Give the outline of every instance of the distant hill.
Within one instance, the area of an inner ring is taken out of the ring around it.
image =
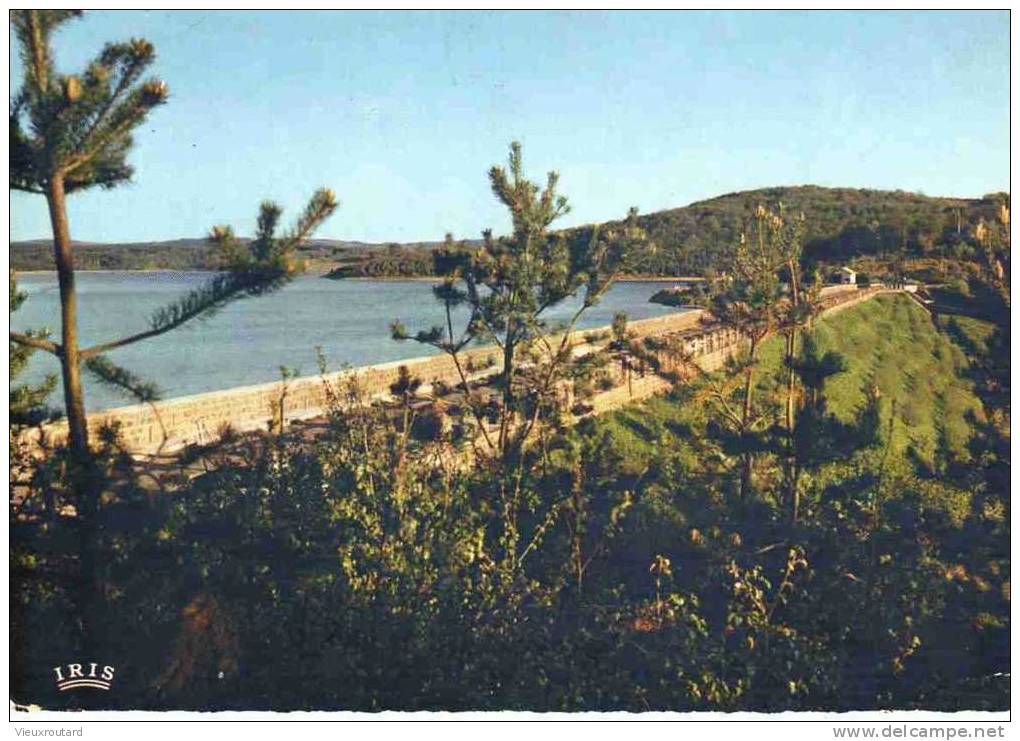
[[[640,225],[648,231],[657,248],[638,257],[633,271],[648,274],[677,275],[702,275],[707,268],[718,268],[731,254],[755,207],[762,205],[774,207],[780,203],[791,213],[802,213],[806,216],[805,259],[809,262],[839,262],[862,256],[902,254],[906,256],[923,255],[969,242],[979,218],[993,219],[1000,204],[1009,198],[1007,194],[991,194],[979,199],[932,197],[906,192],[806,186],[777,187],[727,194],[679,208],[639,216]]]
[[[203,239],[180,239],[171,241],[108,244],[74,241],[76,267],[85,270],[196,269],[206,269],[209,265],[210,247]],[[40,239],[10,243],[11,267],[16,270],[53,270],[52,241]]]
[[[698,275],[725,264],[756,205],[774,206],[781,202],[789,212],[804,213],[807,220],[805,259],[815,262],[839,262],[862,256],[925,255],[942,251],[967,250],[979,218],[993,219],[999,204],[1010,199],[1007,193],[990,194],[978,199],[933,197],[907,192],[805,186],[768,188],[727,194],[686,206],[639,216],[641,224],[649,233],[656,247],[636,256],[631,272],[649,275]],[[367,276],[425,275],[431,273],[431,253],[439,242],[395,243],[371,243],[335,240],[312,240],[300,249],[314,269],[333,271],[334,277]],[[76,243],[76,261],[81,269],[212,269],[216,263],[212,248],[202,239],[182,239],[163,242],[112,244]],[[11,243],[11,264],[15,270],[52,269],[51,244],[47,239]],[[570,238],[585,239],[592,227],[588,225],[565,230]]]
[[[217,267],[215,248],[204,239],[183,238],[175,240],[152,242],[113,243],[74,242],[76,266],[82,270],[210,270]],[[310,240],[301,246],[300,252],[314,267],[329,269],[345,264],[362,262],[380,256],[399,254],[429,255],[442,242],[423,242],[404,244],[371,243],[356,241],[332,240]],[[16,270],[53,270],[52,241],[40,239],[10,242],[11,267]]]

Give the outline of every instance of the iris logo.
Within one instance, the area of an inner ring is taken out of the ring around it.
[[[62,691],[80,688],[91,688],[109,691],[114,677],[115,667],[108,665],[101,666],[94,662],[84,664],[73,663],[53,668],[58,689]]]

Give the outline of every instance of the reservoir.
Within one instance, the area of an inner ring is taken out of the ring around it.
[[[234,302],[209,318],[192,321],[166,334],[109,352],[111,360],[160,387],[163,399],[277,380],[283,365],[304,376],[317,374],[316,347],[324,349],[329,371],[434,354],[435,349],[412,341],[396,342],[390,336],[390,322],[400,319],[411,333],[446,322],[442,306],[434,299],[431,282],[412,280],[330,280],[314,275],[300,276],[276,294]],[[76,276],[80,341],[82,348],[148,329],[151,314],[209,279],[209,272],[78,272]],[[18,274],[18,288],[29,296],[21,308],[10,317],[13,331],[49,327],[52,339],[59,342],[60,326],[59,296],[55,272]],[[649,298],[664,285],[660,282],[621,282],[614,285],[598,305],[589,309],[577,325],[581,329],[608,325],[616,312],[625,312],[630,320],[660,316],[677,310],[650,303]],[[134,403],[119,391],[100,385],[84,373],[86,404],[90,412]],[[49,373],[59,374],[59,364],[55,357],[41,351],[34,354],[27,369],[14,383],[35,382]],[[578,296],[546,311],[551,331],[570,318],[581,302]],[[53,407],[62,407],[59,385],[48,401]]]

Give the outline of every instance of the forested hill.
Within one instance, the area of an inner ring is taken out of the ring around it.
[[[649,233],[656,248],[638,257],[635,272],[651,274],[678,275],[700,274],[725,262],[755,207],[759,205],[774,207],[781,203],[791,213],[803,213],[806,219],[805,256],[809,261],[843,262],[857,256],[883,254],[923,255],[971,243],[978,219],[994,220],[999,205],[1008,199],[1007,193],[991,194],[979,199],[943,198],[905,192],[807,186],[777,187],[727,194],[679,208],[647,214],[640,217],[640,223]]]
[[[805,256],[812,261],[838,262],[865,255],[906,256],[968,252],[979,218],[993,219],[1000,203],[1008,200],[1008,194],[991,194],[979,199],[942,198],[904,192],[806,186],[768,188],[727,194],[678,208],[641,215],[641,224],[650,234],[654,247],[636,255],[631,272],[652,275],[695,275],[724,264],[752,210],[759,204],[774,206],[781,202],[789,212],[805,214],[807,225]],[[301,249],[313,269],[333,270],[336,276],[407,276],[428,274],[431,270],[431,251],[439,244],[434,242],[374,244],[334,240],[313,240]],[[77,263],[81,269],[209,269],[215,267],[215,255],[202,239],[184,239],[175,241],[125,244],[76,244]],[[17,270],[52,268],[51,247],[48,239],[11,243],[11,266]],[[585,240],[591,225],[567,230],[572,237]]]
[[[204,239],[180,239],[168,241],[106,244],[74,241],[76,267],[83,270],[208,269],[213,265],[210,245]],[[15,270],[54,270],[52,241],[47,239],[10,242],[11,268]]]
[[[186,238],[174,240],[153,242],[112,243],[74,242],[76,265],[80,270],[210,270],[218,267],[218,259],[214,248],[207,240],[200,238]],[[421,260],[426,259],[441,242],[424,242],[405,244],[380,244],[341,240],[313,239],[303,244],[300,250],[313,269],[331,269],[346,262],[357,262],[394,254],[415,256]],[[47,239],[10,242],[11,267],[15,270],[53,270],[52,242]]]

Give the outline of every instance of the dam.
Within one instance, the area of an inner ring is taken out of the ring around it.
[[[95,441],[104,427],[115,426],[126,449],[138,457],[170,453],[192,445],[216,443],[227,429],[237,432],[264,430],[280,413],[285,423],[323,416],[329,409],[328,387],[353,378],[368,399],[387,398],[402,366],[427,387],[442,384],[453,387],[461,381],[454,361],[449,355],[435,355],[371,365],[324,374],[279,381],[184,396],[146,404],[121,407],[89,414],[89,433]],[[659,357],[662,368],[680,375],[691,374],[691,362],[704,371],[716,370],[745,346],[745,340],[737,331],[712,323],[706,311],[698,309],[628,322],[628,334],[635,340],[669,338],[674,346],[682,348],[683,364],[674,357]],[[598,393],[589,401],[596,415],[667,390],[674,382],[650,370],[623,368],[616,364],[612,370],[614,386]],[[822,290],[823,313],[833,313],[892,289],[833,286]],[[603,351],[609,339],[609,326],[571,332],[567,341],[575,355]],[[498,372],[502,358],[497,348],[487,347],[461,352],[461,362],[468,367],[485,369],[486,374]],[[25,431],[26,438],[32,443],[55,444],[66,438],[66,423],[59,421]]]

